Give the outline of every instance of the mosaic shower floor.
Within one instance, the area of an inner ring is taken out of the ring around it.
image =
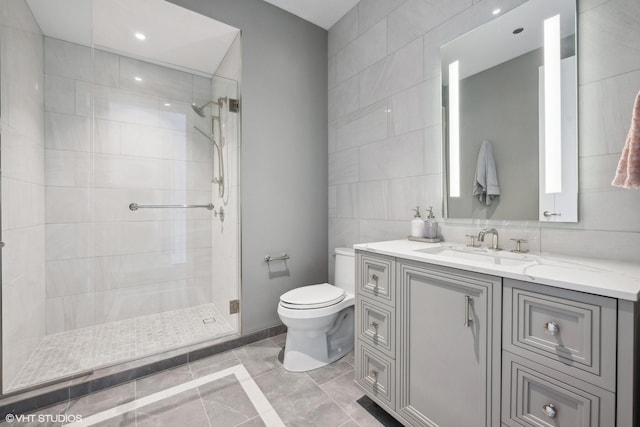
[[[145,316],[49,335],[44,338],[33,352],[9,388],[10,391],[46,382],[85,371],[139,358],[208,340],[236,332],[223,317],[213,303]],[[205,324],[204,319],[210,319]]]

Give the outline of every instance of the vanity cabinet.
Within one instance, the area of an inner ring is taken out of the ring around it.
[[[450,427],[506,426],[593,427],[640,427],[640,310],[637,302],[539,284],[359,250],[356,254],[356,323],[355,380],[364,392],[404,425]]]
[[[398,297],[397,315],[398,323],[396,327],[398,352],[396,358],[396,412],[411,425],[428,426],[451,426],[468,427],[491,426],[498,422],[499,414],[494,408],[493,401],[499,398],[499,381],[491,381],[496,373],[499,377],[500,328],[500,278],[420,263],[402,261],[397,263]]]
[[[499,422],[499,406],[492,403],[500,397],[500,382],[493,379],[500,369],[500,329],[501,303],[500,278],[408,261],[396,261],[394,258],[357,252],[356,287],[356,361],[355,374],[356,382],[372,399],[407,425],[476,427],[494,425]],[[454,402],[465,402],[463,412]]]

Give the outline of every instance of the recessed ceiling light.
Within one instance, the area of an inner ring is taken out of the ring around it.
[[[501,11],[501,9],[499,8],[495,8],[497,9],[494,9],[492,13],[494,14],[492,15],[498,15]]]
[[[142,78],[138,76],[135,76],[134,79],[135,80],[139,82],[143,81],[142,80]]]
[[[136,32],[135,35],[135,36],[137,39],[142,41],[146,39],[146,35],[140,32]]]
[[[164,103],[165,108],[166,107],[170,107],[172,105],[169,103]]]

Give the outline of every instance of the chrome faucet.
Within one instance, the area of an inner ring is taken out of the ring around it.
[[[478,235],[478,241],[483,242],[484,240],[485,234],[489,233],[493,235],[492,239],[492,243],[490,249],[495,250],[500,250],[499,245],[499,241],[498,232],[496,229],[492,228],[486,228],[482,230],[481,230]]]

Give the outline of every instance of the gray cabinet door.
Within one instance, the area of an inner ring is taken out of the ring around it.
[[[408,262],[398,263],[397,335],[398,357],[396,361],[397,371],[397,390],[396,411],[412,425],[471,427],[500,425],[499,411],[501,278],[440,267]]]

